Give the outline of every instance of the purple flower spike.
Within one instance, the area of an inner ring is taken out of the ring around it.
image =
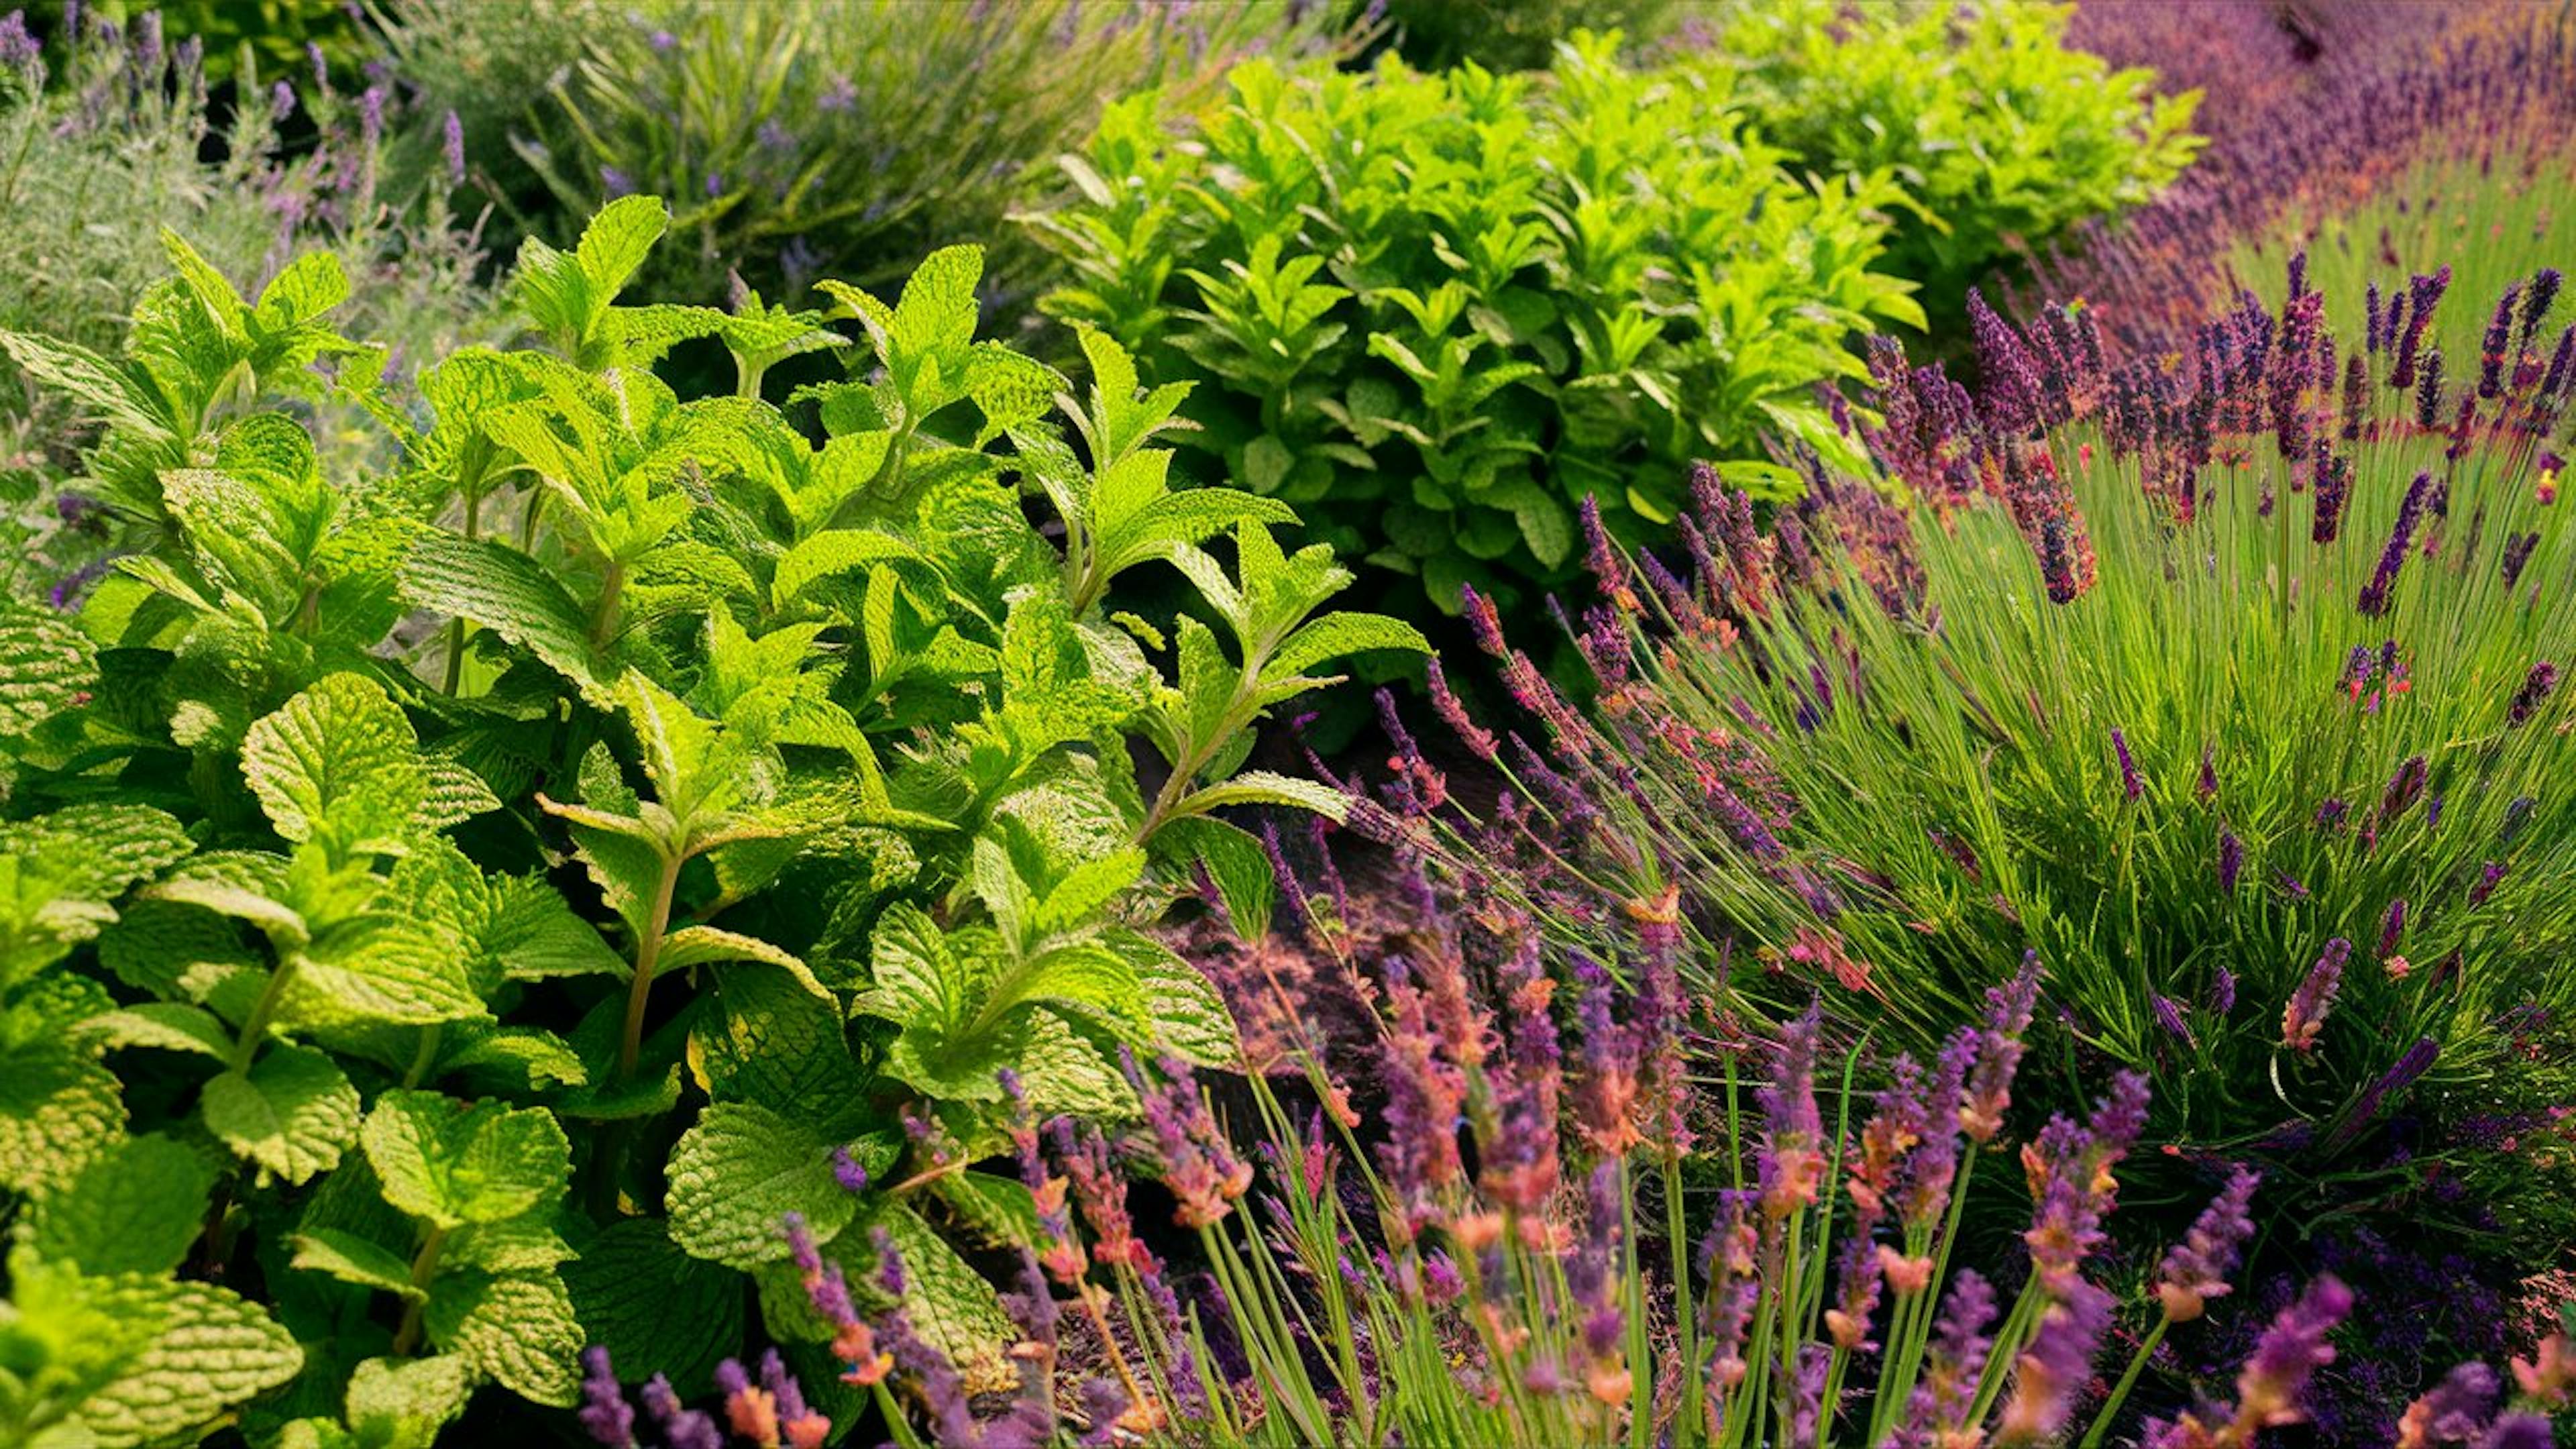
[[[2352,1293],[2331,1275],[2317,1278],[2300,1298],[2282,1311],[2266,1331],[2238,1377],[2238,1420],[2259,1425],[2297,1422],[2306,1387],[2317,1370],[2333,1362],[2336,1354],[2325,1338],[2346,1318],[2353,1305]]]
[[[2120,770],[2124,795],[2127,800],[2136,801],[2143,794],[2143,782],[2137,770],[2131,749],[2122,729],[2115,727],[2110,732]]]
[[[2412,1403],[2398,1425],[2402,1441],[2413,1443],[2462,1443],[2474,1440],[2493,1414],[2501,1387],[2495,1372],[2483,1363],[2471,1362],[2456,1366],[2439,1384]]]
[[[2236,1000],[2237,982],[2235,974],[2223,965],[2217,969],[2212,982],[2208,1000],[2209,1009],[2215,1014],[2224,1016],[2231,1013]]]
[[[2227,1295],[2243,1246],[2255,1230],[2249,1204],[2260,1175],[2238,1166],[2225,1187],[2190,1228],[2184,1240],[2169,1250],[2159,1270],[2155,1289],[2167,1319],[2186,1323],[2201,1316],[2208,1300]]]
[[[634,1449],[634,1412],[614,1375],[608,1349],[593,1344],[579,1355],[584,1370],[583,1405],[577,1416],[584,1430],[605,1449]]]
[[[2378,953],[2383,960],[2393,957],[2403,934],[2406,918],[2407,904],[2402,896],[2391,900],[2384,915]]]
[[[2244,861],[2243,843],[2231,830],[2221,829],[2218,862],[2218,880],[2223,894],[2233,894],[2237,886]]]
[[[832,1157],[832,1164],[835,1180],[842,1189],[855,1195],[865,1192],[870,1182],[868,1171],[853,1156],[847,1146],[835,1148]]]
[[[2542,661],[2533,665],[2509,703],[2508,722],[2510,726],[2519,726],[2528,722],[2552,693],[2559,679],[2559,668],[2551,661]]]
[[[2292,994],[2283,1017],[2283,1045],[2302,1051],[2312,1049],[2334,1004],[2351,948],[2348,939],[2338,937],[2330,939],[2320,957]]]
[[[2360,593],[2357,606],[2364,615],[2377,617],[2386,614],[2397,575],[2412,550],[2415,531],[2420,522],[2433,485],[2430,472],[2420,472],[2411,484],[2402,502],[2399,514],[2372,580]]]

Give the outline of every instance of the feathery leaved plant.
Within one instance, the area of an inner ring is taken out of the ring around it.
[[[1984,394],[1878,351],[1881,480],[1847,480],[1818,467],[1806,499],[1760,534],[1750,501],[1705,470],[1685,537],[1689,579],[1592,531],[1603,596],[1574,631],[1601,684],[1589,715],[1560,700],[1480,606],[1470,614],[1549,746],[1504,748],[1444,693],[1434,700],[1527,789],[1538,847],[1632,900],[1674,889],[1686,918],[1770,943],[1770,961],[1833,978],[1901,1041],[1928,1042],[1973,993],[1980,962],[2033,948],[2049,961],[2067,1062],[2101,1057],[2145,1071],[2157,1088],[2156,1130],[2187,1147],[2296,1163],[2300,1182],[2358,1169],[2330,1192],[2402,1192],[2426,1180],[2422,1161],[2378,1173],[2393,1112],[2428,1093],[2439,1120],[2535,1104],[2562,1083],[2569,979],[2551,965],[2570,943],[2570,736],[2559,679],[2575,610],[2556,507],[2576,329],[2553,327],[2546,288],[2525,288],[2482,360],[2447,373],[2427,334],[2439,288],[2339,350],[2318,294],[2295,279],[2282,317],[2251,303],[2204,328],[2186,364],[2106,368],[2082,313],[2050,312],[2025,336],[1976,306]],[[2536,1269],[2551,1251],[2542,1234],[2513,1251]]]
[[[897,1444],[1184,1444],[1930,1445],[2142,1442],[2168,1449],[2244,1444],[2293,1422],[2354,1295],[2324,1277],[2277,1317],[2238,1373],[2159,1417],[2138,1414],[2129,1395],[2155,1346],[2232,1292],[2261,1180],[2241,1167],[2215,1175],[2203,1214],[2146,1275],[2105,1267],[2106,1223],[2147,1116],[2144,1078],[2121,1072],[2085,1116],[2057,1115],[2017,1145],[2032,1216],[2017,1245],[1968,1235],[1961,1214],[1976,1177],[2013,1161],[2012,1099],[2040,981],[2031,962],[1931,1059],[1871,1063],[1878,1091],[1856,1088],[1865,1049],[1827,1051],[1812,1008],[1760,1054],[1702,1033],[1725,1026],[1656,993],[1669,989],[1678,935],[1650,921],[1635,930],[1645,984],[1632,994],[1578,962],[1572,1011],[1553,1005],[1535,920],[1414,878],[1402,953],[1364,961],[1328,909],[1305,923],[1321,947],[1383,992],[1371,1039],[1302,1050],[1303,1083],[1253,1078],[1249,1157],[1182,1069],[1149,1096],[1144,1123],[1126,1133],[1023,1113],[1012,1132],[1036,1210],[1021,1249],[1015,1394],[978,1400],[913,1323],[914,1267],[890,1239],[860,1272],[822,1256],[802,1219],[784,1222],[811,1304],[835,1325],[840,1383],[862,1386]],[[596,1350],[582,1423],[603,1449],[636,1449],[640,1421],[670,1442],[719,1443],[719,1422],[752,1444],[818,1441],[829,1418],[783,1365],[720,1373],[721,1411],[690,1410],[663,1385],[636,1414]],[[2409,1443],[2494,1433],[2488,1444],[2543,1443],[2576,1384],[2566,1337],[2524,1360],[2510,1405],[2483,1364],[2467,1366],[2408,1413]],[[1129,1199],[1122,1162],[1162,1180],[1181,1236],[1165,1254]],[[2095,1380],[2125,1293],[2144,1332],[2107,1394]],[[1347,1052],[1350,1086],[1327,1063]]]
[[[9,603],[0,635],[0,1213],[18,1225],[0,1317],[0,1437],[14,1443],[155,1444],[238,1422],[256,1443],[426,1445],[489,1383],[484,1418],[574,1402],[584,1342],[695,1391],[744,1342],[755,1296],[767,1342],[806,1362],[822,1348],[776,1222],[800,1212],[828,1254],[869,1254],[888,1235],[913,1264],[919,1327],[974,1379],[1007,1379],[1008,1319],[966,1253],[1031,1211],[1021,1185],[967,1166],[1005,1140],[1004,1068],[1034,1109],[1117,1123],[1143,1111],[1124,1053],[1231,1063],[1235,1027],[1212,986],[1144,931],[1203,874],[1247,921],[1267,908],[1261,844],[1221,815],[1245,804],[1341,811],[1337,790],[1244,766],[1258,723],[1348,651],[1422,647],[1407,625],[1321,607],[1350,579],[1322,547],[1281,548],[1286,506],[1229,490],[1173,492],[1159,446],[1181,390],[1141,391],[1125,353],[1093,334],[1089,388],[975,334],[978,252],[931,255],[891,303],[834,283],[834,313],[629,306],[618,298],[668,224],[661,202],[635,197],[603,210],[570,252],[528,243],[510,290],[536,346],[460,351],[423,370],[417,412],[376,385],[382,353],[333,329],[349,285],[331,255],[302,257],[247,299],[178,239],[121,355],[13,332],[0,343],[106,427],[85,461],[129,549],[75,612]],[[308,395],[372,410],[399,465],[381,475],[330,473],[285,404]],[[737,356],[738,394],[682,403],[652,372],[656,357],[687,336],[713,336]],[[1106,611],[1115,580],[1148,562],[1175,565],[1200,602],[1165,626]],[[768,362],[822,348],[846,355],[850,374],[775,406],[760,395]]]

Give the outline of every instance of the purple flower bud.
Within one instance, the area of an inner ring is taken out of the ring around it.
[[[2414,533],[2421,520],[2432,485],[2430,472],[2419,472],[2411,484],[2401,504],[2400,511],[2371,582],[2362,589],[2357,602],[2358,610],[2366,616],[2379,617],[2386,613],[2390,604],[2390,596],[2400,570],[2412,551]]]
[[[2563,280],[2561,272],[2554,267],[2542,267],[2534,276],[2523,307],[2515,347],[2517,354],[2530,351],[2556,300]]]
[[[445,114],[442,125],[442,156],[450,183],[459,184],[464,180],[466,172],[463,128],[457,112],[451,108]]]
[[[2241,840],[2230,830],[2221,829],[2218,862],[2218,878],[2223,894],[2234,894],[2244,861],[2244,852]]]
[[[2406,918],[2407,903],[2402,896],[2390,900],[2385,912],[2379,944],[2378,954],[2384,960],[2396,954],[2396,948],[2402,936]]]
[[[2240,1166],[2233,1171],[2226,1186],[2190,1228],[2184,1240],[2169,1250],[2158,1271],[2156,1290],[2166,1318],[2177,1323],[2198,1319],[2207,1301],[2231,1292],[2229,1281],[2255,1226],[2250,1214],[2250,1200],[2261,1177]]]
[[[665,1375],[656,1374],[640,1391],[647,1412],[653,1419],[669,1449],[723,1449],[723,1435],[711,1417],[702,1412],[685,1408]]]
[[[2479,1443],[2479,1449],[2550,1449],[2557,1443],[2551,1420],[2542,1414],[2517,1411],[2505,1414],[2496,1419]]]
[[[634,1413],[614,1375],[607,1348],[595,1345],[585,1348],[579,1357],[584,1369],[583,1404],[577,1417],[584,1430],[605,1449],[634,1449]]]
[[[2492,399],[2499,397],[2516,308],[2521,292],[2520,283],[2507,285],[2498,301],[2483,340],[2477,397]]]
[[[2444,392],[2444,357],[2440,348],[2436,345],[2426,353],[2415,393],[2415,414],[2419,429],[2430,430],[2438,426]]]
[[[2219,782],[2214,766],[2214,747],[2205,744],[2200,759],[2199,771],[2196,786],[2196,793],[2199,799],[2206,802],[2214,799],[2219,789]]]
[[[2217,1015],[2224,1016],[2232,1012],[2237,993],[2237,981],[2233,972],[2222,965],[2217,968],[2213,978],[2208,1000],[2209,1009]]]
[[[2315,1371],[2333,1362],[2336,1354],[2325,1339],[2348,1315],[2354,1302],[2350,1291],[2331,1275],[2313,1280],[2304,1294],[2276,1317],[2247,1361],[2238,1379],[2238,1421],[2260,1425],[2287,1422],[2298,1413],[2300,1402]]]
[[[2110,732],[2118,762],[2124,796],[2129,802],[2139,799],[2143,791],[2143,782],[2136,768],[2130,747],[2121,728],[2113,727]]]
[[[2185,1017],[2185,1008],[2177,1001],[2160,993],[2151,993],[2151,1006],[2159,1025],[2170,1035],[2188,1044],[2195,1040]]]
[[[2482,905],[2489,899],[2507,872],[2507,866],[2502,862],[2491,860],[2484,862],[2479,883],[2472,888],[2470,899],[2471,905]]]
[[[2539,540],[2539,533],[2535,531],[2519,534],[2508,533],[2501,557],[2502,577],[2507,589],[2515,587]]]
[[[2339,992],[2343,970],[2350,956],[2350,942],[2343,937],[2330,938],[2323,952],[2291,996],[2284,1013],[2282,1045],[2303,1051],[2313,1049]]]
[[[272,85],[270,93],[270,113],[272,122],[282,122],[293,114],[298,104],[298,99],[290,83],[282,79]]]
[[[0,65],[27,67],[41,60],[43,46],[32,34],[21,11],[13,11],[0,18]]]
[[[842,1189],[855,1195],[865,1192],[870,1182],[868,1171],[854,1157],[846,1145],[833,1149],[832,1164],[835,1180]]]
[[[2559,678],[2558,666],[2547,660],[2533,665],[2508,705],[2508,726],[2519,726],[2528,722],[2552,693]]]

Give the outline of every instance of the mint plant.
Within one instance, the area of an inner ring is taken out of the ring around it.
[[[1576,507],[1589,495],[1619,538],[1641,542],[1674,521],[1691,461],[1724,458],[1774,498],[1794,495],[1796,475],[1771,463],[1762,439],[1780,435],[1848,457],[1817,383],[1866,375],[1848,339],[1879,322],[1922,323],[1908,282],[1874,269],[1902,193],[1888,168],[1857,168],[1803,185],[1731,92],[1731,71],[1705,58],[1634,70],[1615,59],[1615,37],[1576,36],[1548,75],[1416,74],[1391,58],[1360,74],[1255,61],[1235,68],[1221,106],[1145,94],[1113,105],[1087,146],[1063,163],[1078,195],[1030,222],[1072,275],[1041,303],[1053,315],[1108,331],[1162,384],[1193,383],[1182,410],[1212,476],[1301,509],[1339,553],[1415,579],[1432,604],[1455,613],[1463,584],[1527,607],[1577,572]]]
[[[1143,389],[1124,349],[1093,332],[1089,388],[975,333],[978,252],[934,254],[892,302],[833,284],[831,312],[629,305],[621,295],[668,224],[659,202],[631,198],[604,211],[574,249],[528,244],[511,290],[532,345],[460,351],[423,371],[417,412],[377,385],[377,354],[331,325],[346,286],[327,260],[294,264],[255,301],[230,290],[180,242],[122,357],[10,334],[0,344],[105,421],[89,469],[115,481],[128,552],[74,614],[10,603],[0,622],[0,1213],[16,1226],[0,1329],[0,1427],[39,1443],[149,1444],[235,1422],[260,1445],[426,1445],[482,1391],[569,1406],[586,1343],[694,1393],[758,1323],[792,1360],[823,1352],[778,1223],[795,1212],[835,1261],[860,1262],[885,1234],[913,1263],[922,1330],[972,1373],[1000,1380],[1012,1327],[971,1254],[1033,1210],[1016,1178],[978,1171],[1021,1104],[1112,1121],[1142,1110],[1129,1058],[1232,1065],[1236,1030],[1217,992],[1149,929],[1203,878],[1239,924],[1268,913],[1260,843],[1224,816],[1243,805],[1343,811],[1336,790],[1246,766],[1259,724],[1352,652],[1425,647],[1400,621],[1323,609],[1351,579],[1323,547],[1282,548],[1287,505],[1232,490],[1174,490],[1165,446],[1186,389]],[[323,395],[379,418],[391,467],[338,477],[284,404]],[[715,337],[738,359],[732,395],[683,400],[652,365],[686,337]],[[1194,597],[1159,621],[1111,610],[1124,576],[1163,563]],[[765,400],[770,364],[824,348],[847,355],[848,377]]]

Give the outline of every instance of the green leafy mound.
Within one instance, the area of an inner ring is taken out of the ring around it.
[[[329,256],[303,259],[247,300],[179,240],[120,357],[13,333],[0,346],[105,426],[85,464],[131,550],[74,616],[14,603],[0,613],[0,1202],[18,1228],[0,1320],[0,1441],[113,1446],[166,1442],[236,1421],[261,1445],[427,1445],[485,1384],[543,1406],[573,1402],[584,1343],[696,1393],[758,1319],[799,1363],[823,1352],[780,1226],[800,1214],[836,1261],[870,1262],[883,1232],[913,1267],[920,1330],[981,1378],[1007,1377],[1000,1301],[962,1252],[1032,1209],[1018,1181],[959,1169],[1003,1141],[1005,1070],[1032,1109],[1114,1120],[1140,1108],[1124,1055],[1232,1063],[1235,1027],[1212,987],[1146,931],[1203,874],[1239,924],[1264,918],[1269,878],[1257,840],[1219,816],[1243,804],[1341,811],[1330,788],[1245,767],[1259,722],[1350,652],[1423,646],[1392,618],[1317,611],[1350,580],[1325,547],[1281,548],[1285,505],[1230,490],[1173,491],[1160,446],[1184,389],[1141,390],[1126,353],[1093,333],[1089,389],[975,333],[978,252],[932,255],[892,303],[831,284],[856,341],[813,312],[625,306],[617,300],[669,223],[659,201],[634,197],[604,210],[571,252],[529,243],[513,291],[538,348],[460,351],[423,373],[419,416],[379,385],[381,354],[331,328],[349,285]],[[334,476],[280,399],[305,393],[372,410],[401,464],[382,476]],[[716,337],[737,360],[737,394],[682,402],[652,364],[689,337]],[[1194,588],[1189,610],[1160,623],[1103,613],[1120,576],[1159,561]],[[775,407],[759,394],[770,363],[821,349],[846,354],[850,373]]]
[[[1633,71],[1614,60],[1615,37],[1578,37],[1549,75],[1415,74],[1391,58],[1365,74],[1251,62],[1232,73],[1229,103],[1164,125],[1165,101],[1146,95],[1113,106],[1089,146],[1067,161],[1081,200],[1035,222],[1075,279],[1043,300],[1047,311],[1115,335],[1157,380],[1191,382],[1188,443],[1218,459],[1215,475],[1297,506],[1339,551],[1415,579],[1434,605],[1456,612],[1462,585],[1525,604],[1577,573],[1576,504],[1594,496],[1615,534],[1640,539],[1674,520],[1691,462],[1716,457],[1776,498],[1795,492],[1795,475],[1766,461],[1762,438],[1781,435],[1848,456],[1817,383],[1866,375],[1847,339],[1883,321],[1922,324],[1910,283],[1872,269],[1901,193],[1886,170],[1803,183],[1787,169],[1790,153],[1759,138],[1725,67],[1700,62]]]

